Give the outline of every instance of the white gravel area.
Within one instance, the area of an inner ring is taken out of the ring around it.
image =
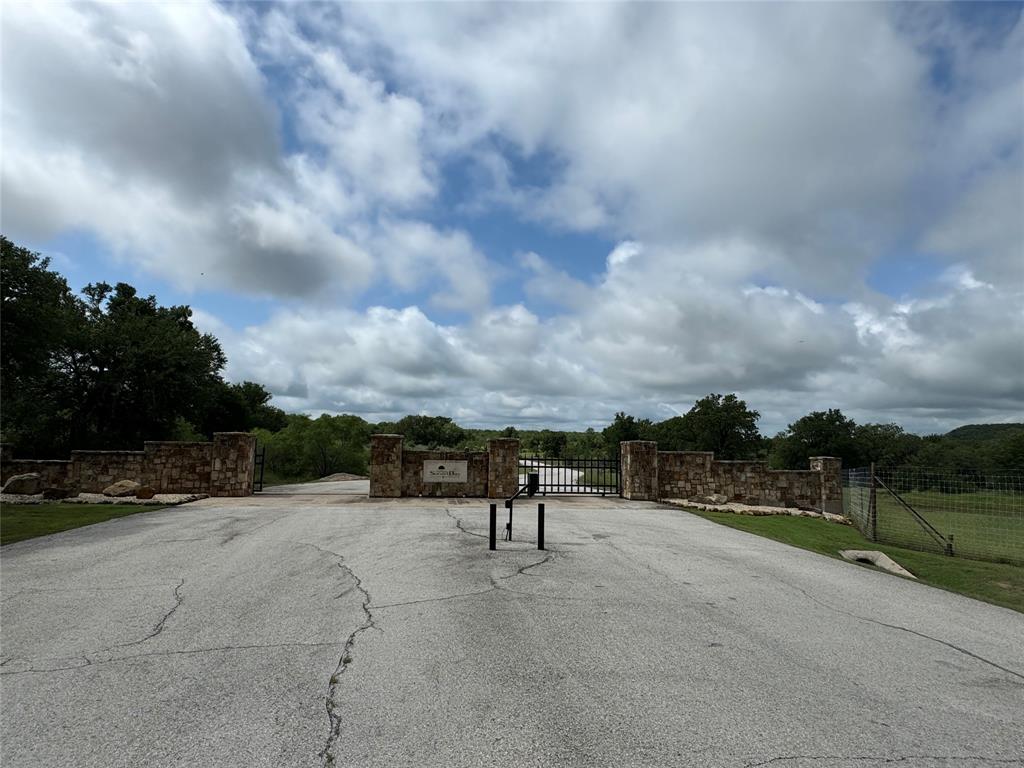
[[[692,501],[685,499],[666,499],[663,503],[704,511],[715,511],[754,516],[768,516],[772,515],[808,517],[822,519],[839,524],[850,525],[851,521],[843,515],[798,508],[793,508],[759,505],[749,505],[733,502],[721,504],[714,504]]]
[[[0,503],[19,504],[64,504],[71,503],[94,504],[168,505],[177,505],[207,498],[209,494],[157,494],[151,499],[138,499],[134,497],[109,497],[99,493],[82,493],[78,495],[62,499],[44,499],[41,494],[32,495],[18,494],[0,494]]]

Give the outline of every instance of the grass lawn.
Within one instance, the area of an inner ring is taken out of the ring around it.
[[[166,508],[167,505],[102,504],[6,504],[0,505],[0,546],[27,539],[80,527],[119,517]]]
[[[926,584],[956,592],[991,603],[1024,612],[1024,568],[1008,564],[984,562],[908,549],[867,541],[853,527],[829,523],[818,519],[784,516],[749,516],[726,513],[689,510],[695,514],[715,522],[816,552],[838,558],[840,549],[870,549],[884,552]]]
[[[581,474],[578,481],[579,484],[595,488],[607,488],[611,491],[617,492],[618,486],[618,471],[607,468],[593,468],[584,470]]]
[[[933,491],[909,491],[902,497],[945,537],[953,536],[955,553],[966,557],[1024,565],[1024,495],[986,492],[955,494],[944,494]],[[877,528],[879,540],[909,548],[940,553],[943,548],[896,499],[880,488],[877,492]],[[868,491],[861,488],[844,489],[848,508],[866,516]]]

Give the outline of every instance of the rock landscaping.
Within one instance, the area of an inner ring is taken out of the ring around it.
[[[7,504],[45,504],[49,503],[72,504],[167,505],[176,505],[208,498],[209,494],[156,494],[148,498],[143,498],[132,496],[115,497],[97,493],[82,493],[64,498],[46,498],[45,494],[14,494],[2,493],[0,497],[0,503]]]
[[[672,498],[662,500],[666,504],[704,511],[726,512],[743,515],[758,516],[792,516],[818,518],[831,522],[844,525],[851,525],[851,521],[844,516],[827,512],[821,512],[807,508],[758,505],[748,505],[734,502],[722,503],[711,503],[705,498],[697,500]]]
[[[30,495],[39,493],[41,489],[41,481],[39,473],[25,473],[10,477],[7,482],[3,485],[2,493],[7,494],[26,494]]]

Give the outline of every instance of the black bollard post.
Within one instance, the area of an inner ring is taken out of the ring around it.
[[[509,518],[506,525],[505,540],[508,541],[512,541],[512,531],[513,509],[513,499],[510,498],[505,501],[505,505],[509,512]]]
[[[544,503],[538,503],[538,550],[545,550],[544,539],[545,506]]]
[[[496,550],[496,504],[492,502],[489,506],[489,550]]]

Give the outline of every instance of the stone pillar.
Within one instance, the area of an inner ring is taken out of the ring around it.
[[[511,497],[519,487],[519,454],[520,440],[513,438],[497,438],[489,440],[487,444],[488,460],[488,497],[494,499]]]
[[[390,434],[371,435],[370,466],[369,470],[370,478],[369,497],[386,497],[393,498],[402,496],[402,470],[403,436]]]
[[[836,514],[842,514],[843,510],[842,499],[841,459],[833,457],[810,457],[810,469],[820,473],[820,511]]]
[[[625,441],[620,444],[622,491],[623,498],[633,500],[656,501],[658,497],[658,462],[657,443],[653,441]]]
[[[247,496],[253,494],[253,474],[255,462],[256,436],[242,432],[215,432],[210,477],[210,496]]]

